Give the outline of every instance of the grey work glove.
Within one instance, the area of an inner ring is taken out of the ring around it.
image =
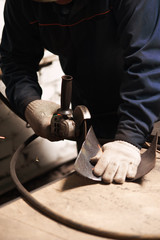
[[[96,156],[91,159],[91,162],[97,162],[93,170],[93,173],[97,176],[102,176],[103,181],[106,183],[110,183],[114,181],[117,183],[122,183],[124,182],[126,178],[134,178],[137,172],[138,165],[140,164],[141,160],[140,150],[136,147],[128,142],[122,141],[116,140],[118,141],[111,142],[104,144],[102,148],[102,152],[99,152]]]
[[[52,132],[51,134],[51,120],[54,113],[56,113],[56,112],[59,107],[59,105],[50,101],[42,100],[34,100],[27,105],[25,112],[25,117],[27,121],[30,125],[36,134],[41,137],[46,138],[51,141],[54,141],[61,140],[56,138]]]

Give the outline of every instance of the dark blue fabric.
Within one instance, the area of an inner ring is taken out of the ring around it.
[[[41,98],[41,89],[38,83],[36,72],[38,69],[38,64],[43,55],[43,49],[45,48],[55,54],[59,55],[62,67],[65,74],[73,75],[74,79],[73,84],[73,97],[72,95],[73,106],[80,104],[86,105],[90,110],[92,117],[92,123],[98,137],[113,138],[127,141],[139,147],[141,147],[153,128],[153,124],[159,119],[160,105],[160,0],[138,0],[74,0],[71,4],[64,6],[57,5],[56,3],[40,3],[29,0],[6,0],[5,13],[5,26],[3,34],[1,47],[3,78],[6,88],[7,95],[10,101],[17,110],[23,115],[26,106],[30,101]]]

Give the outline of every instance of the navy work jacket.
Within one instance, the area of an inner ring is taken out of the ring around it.
[[[92,123],[98,137],[107,138],[111,136],[118,140],[123,140],[131,143],[140,148],[143,144],[153,128],[153,124],[159,119],[160,107],[160,0],[73,0],[72,3],[63,6],[55,3],[40,3],[29,0],[6,0],[5,11],[4,10],[5,24],[1,45],[3,80],[6,86],[6,93],[8,98],[16,110],[23,116],[25,108],[28,103],[36,99],[40,99],[42,91],[37,79],[37,73],[39,62],[43,56],[44,48],[59,56],[61,65],[64,73],[73,76],[73,107],[80,104],[87,106],[91,113],[92,117]]]

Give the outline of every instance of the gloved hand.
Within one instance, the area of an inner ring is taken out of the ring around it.
[[[91,159],[91,162],[97,162],[93,170],[93,173],[97,176],[102,176],[103,181],[107,183],[110,183],[114,181],[118,183],[122,183],[125,181],[126,177],[129,178],[134,178],[137,172],[138,165],[140,164],[141,159],[140,150],[136,147],[128,142],[116,140],[117,141],[107,143],[103,145],[102,150],[102,152],[99,152],[96,156]]]
[[[25,117],[28,122],[34,131],[37,135],[50,140],[50,141],[54,141],[61,140],[56,138],[53,133],[51,135],[51,119],[54,113],[56,113],[56,112],[59,107],[59,105],[50,101],[42,100],[34,100],[27,105],[25,112]]]

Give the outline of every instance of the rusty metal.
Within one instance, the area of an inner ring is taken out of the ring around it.
[[[93,128],[91,127],[88,132],[88,133],[77,158],[74,166],[76,171],[83,176],[93,180],[96,181],[102,181],[102,177],[98,177],[93,174],[93,167],[95,167],[91,164],[90,159],[96,155],[100,150],[101,146],[98,140],[95,135]],[[153,140],[151,145],[141,156],[141,162],[138,168],[137,173],[134,179],[129,180],[134,181],[140,178],[141,178],[154,168],[156,160],[156,156],[157,142],[158,136],[156,135]]]

